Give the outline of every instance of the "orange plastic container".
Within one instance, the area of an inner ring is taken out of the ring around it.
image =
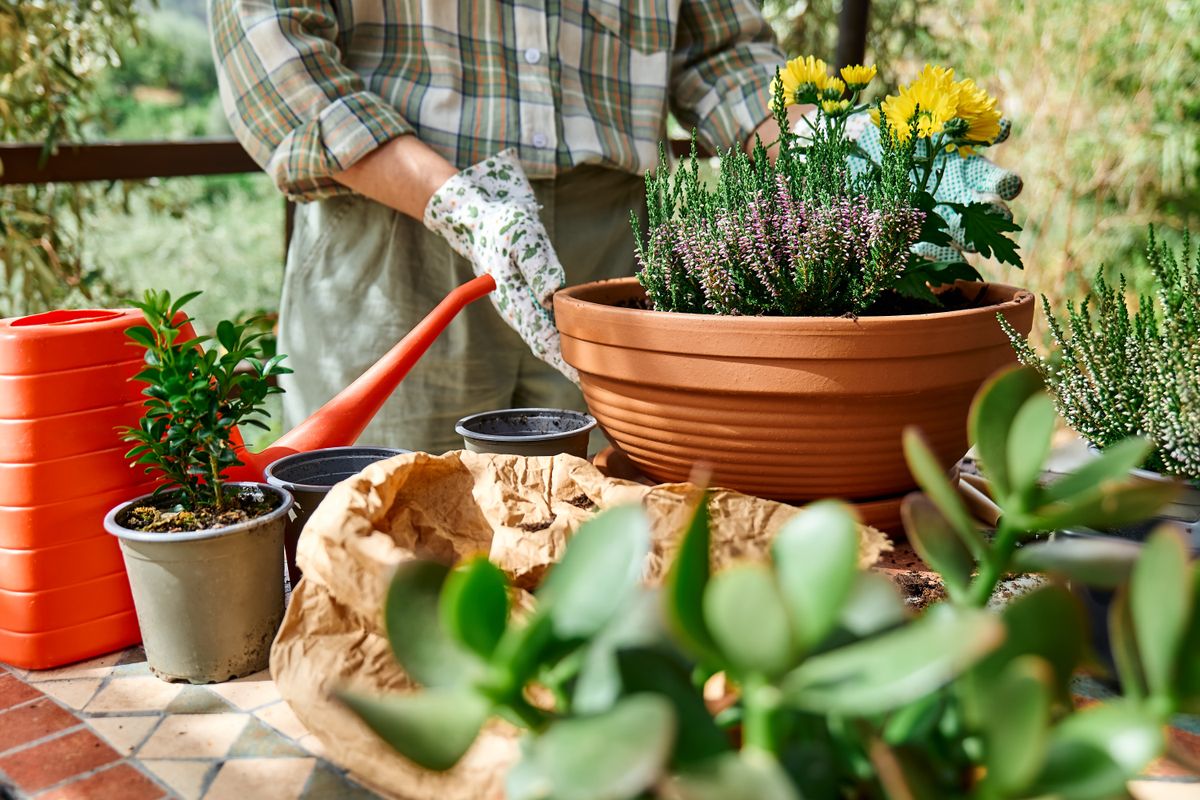
[[[123,648],[141,640],[118,543],[103,530],[103,515],[115,505],[152,489],[141,469],[131,469],[123,457],[128,448],[115,428],[136,423],[142,412],[141,384],[129,380],[142,366],[140,350],[131,345],[124,332],[144,319],[137,310],[58,311],[21,318],[0,320],[0,661],[30,669],[45,669]]]

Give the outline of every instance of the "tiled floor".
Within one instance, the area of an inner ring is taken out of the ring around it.
[[[141,648],[133,649],[56,670],[27,672],[0,665],[0,800],[108,800],[153,800],[160,797],[195,800],[367,800],[378,796],[354,782],[341,769],[322,758],[320,745],[282,700],[266,672],[225,684],[198,686],[165,683],[149,674]]]

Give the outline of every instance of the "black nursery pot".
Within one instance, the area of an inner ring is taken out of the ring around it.
[[[263,472],[268,484],[285,489],[293,495],[295,501],[285,530],[285,556],[290,584],[294,588],[302,576],[296,564],[296,549],[299,536],[312,513],[334,485],[355,475],[371,464],[412,451],[372,446],[347,446],[321,449],[289,455],[272,462]]]
[[[475,452],[519,455],[524,456],[548,456],[566,454],[587,458],[590,434],[597,424],[595,419],[588,414],[572,410],[537,408],[519,408],[484,412],[463,418],[456,424],[456,432],[463,438],[466,449]]]
[[[1097,655],[1110,672],[1115,672],[1115,665],[1112,653],[1109,632],[1109,612],[1114,593],[1110,590],[1094,588],[1075,583],[1071,588],[1081,602],[1088,619],[1088,624]],[[1066,538],[1107,538],[1143,544],[1154,530],[1164,524],[1173,524],[1181,527],[1188,532],[1192,557],[1200,557],[1200,521],[1192,523],[1182,520],[1163,517],[1157,517],[1135,525],[1109,531],[1100,531],[1084,528],[1066,530],[1056,535]]]

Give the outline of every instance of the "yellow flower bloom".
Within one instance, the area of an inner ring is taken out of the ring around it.
[[[826,62],[811,56],[794,59],[788,62],[780,72],[778,79],[782,82],[785,107],[798,103],[815,102],[819,94],[824,90],[829,79]],[[776,84],[772,82],[772,96],[773,98]]]
[[[927,64],[916,80],[900,89],[898,95],[886,97],[879,107],[900,142],[906,141],[913,135],[923,138],[935,136],[945,130],[946,125],[956,118],[959,88],[953,81],[953,70]],[[916,131],[911,127],[915,121]]]
[[[860,65],[844,66],[840,71],[841,76],[852,92],[860,90],[870,83],[877,74],[877,69],[875,65],[866,66]]]
[[[825,100],[839,100],[845,92],[846,85],[840,78],[834,77],[829,77],[826,82],[822,90],[821,95]]]
[[[851,102],[847,99],[836,100],[826,99],[821,102],[821,108],[827,115],[834,116],[839,116],[849,110]]]
[[[957,83],[958,93],[957,118],[965,123],[965,132],[956,135],[956,144],[964,149],[964,156],[974,151],[969,144],[991,144],[999,136],[1001,115],[996,107],[997,101],[971,79],[966,79]],[[951,145],[952,150],[956,145]]]

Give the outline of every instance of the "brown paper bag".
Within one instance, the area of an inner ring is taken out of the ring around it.
[[[382,628],[382,608],[390,576],[399,562],[417,557],[450,563],[484,552],[523,589],[533,589],[547,569],[558,560],[572,532],[596,510],[639,501],[651,517],[653,541],[646,578],[656,583],[670,561],[699,490],[689,484],[650,486],[607,478],[588,462],[571,456],[531,458],[459,452],[438,456],[415,453],[380,462],[334,488],[315,513],[300,538],[297,560],[305,575],[295,591],[272,650],[271,671],[281,693],[307,728],[319,738],[329,757],[378,790],[406,800],[485,800],[503,797],[504,774],[517,756],[517,729],[497,720],[489,724],[463,760],[447,773],[426,772],[395,753],[331,695],[338,686],[379,694],[417,689],[393,659]],[[763,559],[776,530],[798,511],[795,507],[716,489],[710,503],[714,569],[740,559]],[[863,526],[859,566],[866,568],[892,547],[883,533]]]

